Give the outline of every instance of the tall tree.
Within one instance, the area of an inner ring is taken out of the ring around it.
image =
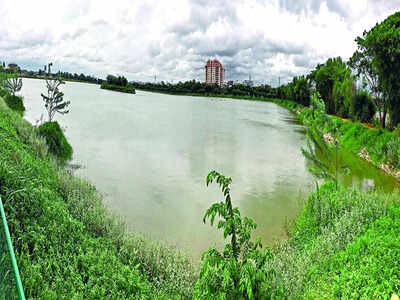
[[[333,114],[337,113],[338,104],[336,104],[335,91],[334,92],[335,83],[339,82],[340,83],[344,81],[346,77],[348,68],[345,62],[339,57],[334,58],[329,58],[325,64],[319,64],[313,72],[307,77],[313,81],[317,90],[321,96],[326,106],[326,112],[329,114]]]
[[[378,71],[376,65],[375,58],[372,53],[371,49],[367,48],[361,44],[361,39],[357,37],[356,41],[358,46],[358,49],[349,60],[349,66],[357,72],[357,76],[362,76],[362,78],[366,80],[370,90],[372,99],[373,99],[379,114],[380,127],[385,129],[386,125],[386,120],[388,105],[388,100],[382,92],[382,88],[379,81]]]
[[[382,22],[376,25],[369,31],[364,31],[362,37],[357,37],[357,43],[361,49],[366,49],[363,51],[372,57],[372,65],[376,70],[382,89],[385,98],[387,96],[387,104],[392,127],[393,127],[400,123],[400,77],[398,73],[400,69],[400,12],[397,12],[387,18]]]

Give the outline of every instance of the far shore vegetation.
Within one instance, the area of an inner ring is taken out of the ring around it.
[[[118,76],[108,75],[106,79],[106,81],[101,84],[101,89],[105,89],[115,91],[133,94],[137,93],[136,92],[134,88],[128,81],[124,76]]]

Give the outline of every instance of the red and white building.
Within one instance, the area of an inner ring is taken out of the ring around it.
[[[205,67],[205,80],[206,84],[217,84],[218,86],[222,86],[224,82],[224,69],[221,63],[216,59],[212,60],[208,60]]]

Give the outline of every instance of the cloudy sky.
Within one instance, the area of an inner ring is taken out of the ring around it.
[[[24,68],[36,70],[52,60],[54,71],[60,70],[95,75],[103,78],[109,73],[124,75],[130,80],[153,81],[156,74],[157,81],[204,80],[204,65],[208,58],[218,58],[225,67],[227,80],[245,80],[250,74],[255,81],[275,85],[281,77],[281,83],[290,80],[294,76],[308,73],[318,63],[324,62],[327,58],[335,56],[350,57],[356,48],[355,38],[400,8],[400,0],[253,0],[141,0],[116,0],[112,1],[92,0],[25,0],[1,0],[0,11],[0,61],[15,62]]]

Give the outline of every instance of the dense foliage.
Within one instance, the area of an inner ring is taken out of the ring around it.
[[[131,86],[130,85],[124,86],[117,85],[105,83],[105,82],[101,84],[101,89],[105,89],[110,90],[127,93],[134,94],[136,93],[135,89]]]
[[[123,76],[118,76],[108,75],[106,81],[101,84],[101,89],[105,89],[122,92],[127,93],[135,94],[136,92],[134,88],[131,84],[128,83],[127,79]]]
[[[25,107],[23,103],[22,97],[20,96],[13,95],[7,94],[4,98],[5,101],[9,108],[17,112],[22,116],[25,111]]]
[[[25,107],[23,103],[23,99],[21,96],[17,96],[16,93],[20,91],[22,87],[22,80],[16,73],[8,74],[3,70],[0,69],[0,97],[3,97],[8,107],[17,112],[22,116],[25,111]]]
[[[357,42],[362,53],[370,55],[376,73],[384,96],[386,99],[391,119],[391,126],[394,127],[400,123],[400,79],[396,71],[400,69],[400,12],[398,12],[385,19],[382,23],[378,24],[368,31],[364,32],[362,37],[357,37]]]
[[[358,91],[354,96],[353,100],[354,118],[359,121],[365,123],[371,123],[375,115],[376,111],[376,107],[370,95],[365,91]]]
[[[75,73],[63,72],[59,71],[56,75],[58,77],[60,77],[64,79],[65,80],[71,80],[85,82],[99,84],[103,83],[104,80],[90,75],[86,75],[82,73],[80,74]]]
[[[49,152],[53,154],[59,160],[64,163],[72,158],[72,147],[68,142],[61,128],[57,122],[46,122],[42,124],[37,128],[37,133],[45,139],[48,146]]]
[[[23,74],[23,77],[32,78],[44,78],[46,79],[61,78],[66,81],[73,81],[84,82],[89,83],[100,84],[104,82],[104,80],[90,75],[86,75],[82,73],[81,74],[65,72],[60,71],[56,73],[50,74],[42,70],[40,70],[37,72],[24,70]]]
[[[111,85],[126,86],[128,85],[128,80],[123,76],[121,76],[107,75],[106,82]]]

